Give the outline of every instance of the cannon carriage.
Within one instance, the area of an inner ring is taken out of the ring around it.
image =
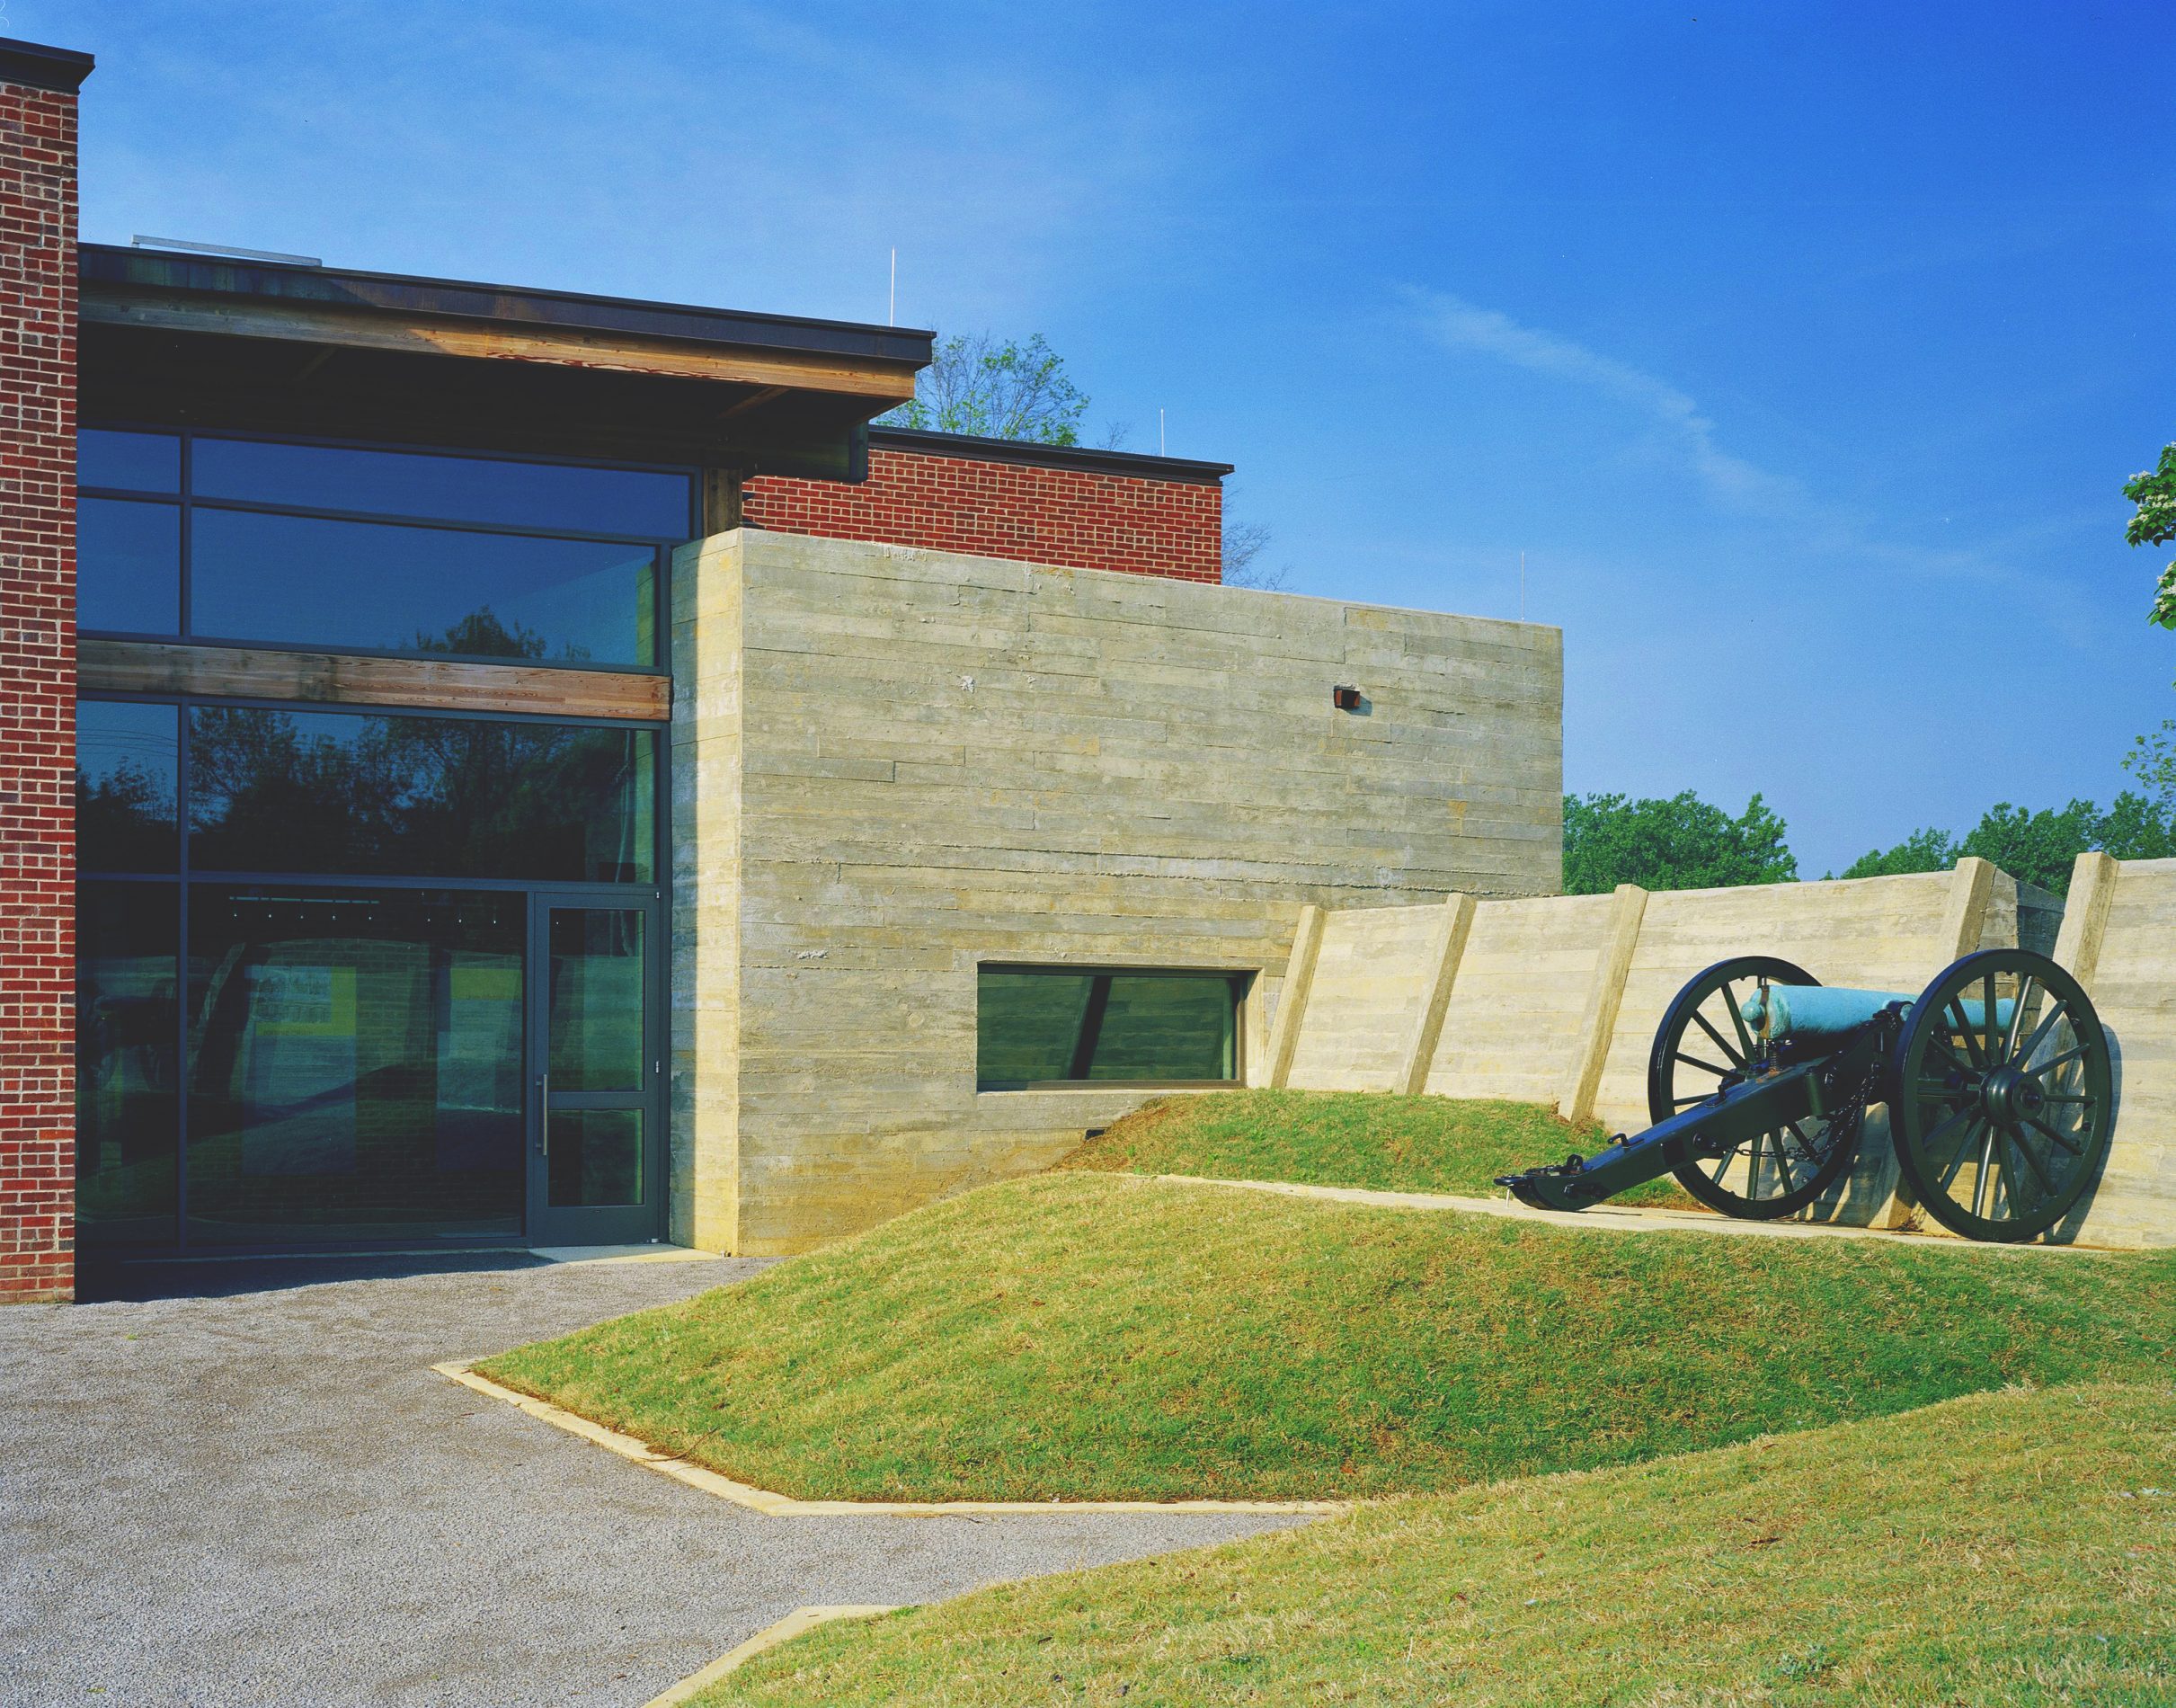
[[[1720,962],[1692,977],[1665,1010],[1648,1058],[1648,1129],[1615,1136],[1603,1151],[1498,1178],[1515,1197],[1535,1207],[1579,1211],[1666,1173],[1708,1206],[1742,1219],[1781,1218],[1814,1205],[1852,1167],[1865,1137],[1870,1108],[1887,1106],[1889,1135],[1905,1183],[1929,1215],[1965,1239],[2017,1243],[2046,1233],[2073,1210],[2101,1172],[2116,1117],[2109,1041],[2082,986],[2056,963],[2028,950],[1995,949],[1962,956],[1917,995],[1823,986],[1801,967],[1776,956],[1745,956]]]

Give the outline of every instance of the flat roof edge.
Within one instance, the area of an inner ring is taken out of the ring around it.
[[[504,324],[864,358],[920,369],[933,357],[934,332],[418,276],[216,257],[182,252],[85,242],[79,248],[79,271],[85,285],[164,288],[226,298],[307,302],[326,306],[496,321]]]
[[[868,432],[870,447],[913,454],[952,456],[969,460],[1004,462],[1197,485],[1214,485],[1234,471],[1235,465],[1079,446],[1069,446],[871,424]]]
[[[0,37],[0,80],[63,93],[75,93],[95,67],[94,58],[90,53],[54,47],[17,39]]]

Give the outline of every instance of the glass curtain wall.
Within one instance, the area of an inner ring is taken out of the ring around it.
[[[78,1205],[85,1246],[263,1245],[520,1234],[525,1187],[523,1075],[528,885],[649,885],[656,881],[658,733],[649,728],[86,699],[78,707]],[[621,982],[592,995],[598,1026],[640,1029],[645,993]]]
[[[85,1249],[230,1249],[519,1236],[527,1189],[525,1065],[531,889],[575,887],[606,902],[658,882],[660,731],[638,725],[181,700],[85,700],[78,705],[78,1210]],[[658,670],[665,552],[691,532],[693,486],[688,474],[165,432],[86,430],[80,437],[80,625],[86,633]],[[645,992],[599,991],[637,1018]],[[619,1167],[601,1133],[585,1168]]]
[[[689,474],[179,433],[87,429],[79,435],[79,625],[85,632],[249,643],[350,652],[437,654],[620,669],[659,669],[665,554],[693,531]]]

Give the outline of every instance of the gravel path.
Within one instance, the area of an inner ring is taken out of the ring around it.
[[[0,1310],[0,1696],[11,1708],[102,1700],[150,1705],[413,1704],[633,1708],[800,1605],[825,1603],[918,1603],[1001,1579],[1119,1560],[1269,1529],[1290,1520],[1226,1516],[769,1519],[674,1483],[430,1373],[431,1362],[495,1350],[744,1277],[760,1265],[723,1260],[546,1267],[360,1280],[210,1298]]]

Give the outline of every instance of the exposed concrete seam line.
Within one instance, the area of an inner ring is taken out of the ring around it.
[[[528,1414],[685,1485],[770,1517],[922,1517],[1076,1514],[1162,1514],[1327,1515],[1348,1510],[1353,1502],[1332,1500],[1253,1500],[1231,1499],[1004,1501],[1000,1500],[919,1501],[803,1500],[753,1487],[662,1452],[628,1434],[603,1426],[553,1403],[509,1389],[477,1374],[471,1366],[481,1359],[462,1359],[432,1365],[433,1371],[481,1394],[512,1404]]]
[[[838,1620],[873,1618],[900,1610],[895,1605],[806,1605],[761,1630],[716,1660],[645,1704],[643,1708],[680,1708],[713,1684],[759,1655],[823,1623]]]
[[[2098,1255],[2118,1254],[2074,1244],[1978,1242],[1891,1229],[1808,1222],[1745,1220],[1706,1213],[1604,1205],[1579,1213],[1538,1210],[1508,1199],[1342,1188],[1301,1183],[1158,1174],[1130,1177],[1160,1184],[1228,1188],[1408,1212],[1467,1214],[1539,1223],[1577,1231],[1605,1232],[1692,1232],[1728,1236],[1810,1239],[1858,1238],[1985,1252],[2071,1252]]]

